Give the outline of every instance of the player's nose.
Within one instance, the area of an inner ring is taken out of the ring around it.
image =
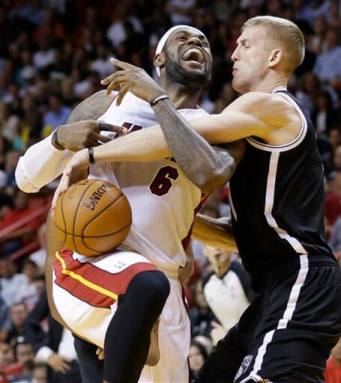
[[[200,38],[196,36],[191,36],[189,39],[188,44],[196,45],[201,46],[202,46],[202,42]]]
[[[231,55],[231,59],[234,63],[235,62],[239,60],[238,47],[236,47],[232,53]],[[229,60],[228,56],[227,59]]]

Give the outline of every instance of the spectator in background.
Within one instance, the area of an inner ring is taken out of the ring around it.
[[[214,315],[210,309],[204,294],[203,289],[203,282],[200,278],[192,285],[193,291],[193,301],[194,305],[189,312],[190,319],[192,332],[192,336],[194,337],[199,335],[203,335],[209,338],[211,332],[212,326],[212,322],[217,320]]]
[[[10,307],[14,304],[21,301],[21,297],[25,295],[25,291],[28,285],[27,278],[24,274],[16,273],[16,266],[13,261],[8,258],[4,256],[0,258],[0,294],[6,305]]]
[[[189,354],[189,364],[191,375],[191,379],[196,378],[200,370],[204,364],[207,359],[208,355],[208,353],[206,349],[200,342],[193,340],[192,339]]]
[[[33,350],[31,344],[27,342],[27,340],[23,337],[19,337],[15,346],[15,353],[17,362],[21,368],[21,373],[17,376],[16,380],[21,383],[32,383],[33,374],[34,366],[35,368],[34,355]]]
[[[332,98],[328,91],[324,90],[319,93],[316,99],[316,108],[312,116],[312,120],[316,127],[318,134],[327,134],[333,126],[336,121],[337,116],[336,112],[333,108]]]
[[[203,279],[203,291],[208,304],[210,308],[220,323],[216,322],[212,324],[213,328],[211,332],[211,336],[214,346],[222,338],[226,335],[227,331],[238,322],[242,314],[253,299],[254,294],[251,288],[251,282],[248,274],[238,260],[231,260],[232,255],[230,252],[214,248],[210,246],[206,246],[204,250],[205,254],[208,258],[213,270]]]
[[[27,286],[25,294],[22,296],[22,300],[26,305],[29,311],[34,307],[37,302],[39,298],[40,294],[44,288],[44,279],[40,273],[40,269],[34,261],[30,259],[25,259],[22,266],[22,272],[27,278]]]
[[[4,102],[0,100],[0,120],[1,132],[1,136],[9,141],[9,142],[13,143],[18,133],[20,122],[20,120],[18,116],[12,112],[10,106]]]
[[[33,372],[33,376],[32,383],[52,383],[47,380],[47,368],[45,364],[41,363],[36,363]]]
[[[63,105],[60,96],[56,94],[51,94],[48,99],[49,103],[49,109],[45,114],[43,118],[43,125],[44,125],[43,129],[49,129],[50,131],[54,130],[57,126],[65,124],[69,115],[72,110],[68,107]]]
[[[327,46],[326,50],[319,54],[315,64],[314,71],[319,78],[324,81],[328,81],[332,83],[337,80],[340,80],[341,76],[341,64],[340,66],[341,58],[341,47],[337,41],[337,34],[335,30],[329,29],[326,36],[326,42]]]
[[[26,342],[26,341],[23,337],[19,337],[16,341],[14,346],[15,354],[15,361],[10,364],[6,366],[2,369],[6,382],[10,383],[14,382],[19,383],[32,383],[32,378],[34,366],[34,362],[32,348],[30,344]]]
[[[38,41],[39,49],[39,50],[34,53],[33,56],[33,61],[34,67],[38,70],[40,70],[54,63],[55,54],[54,50],[51,46],[51,41],[50,43],[49,39],[45,36]]]
[[[192,16],[195,9],[196,4],[196,0],[167,0],[167,10],[170,15],[172,25],[177,25],[184,24],[186,25],[191,23]],[[199,25],[198,28],[202,28]]]
[[[29,314],[25,322],[25,335],[28,341],[32,344],[35,355],[35,360],[40,363],[46,363],[48,366],[48,381],[52,383],[81,383],[79,368],[71,332],[63,327],[56,321],[52,317],[50,313],[45,289],[41,294],[38,302],[34,308]],[[45,332],[41,323],[47,319],[48,326],[48,333]]]
[[[103,78],[107,76],[113,72],[113,66],[110,62],[110,58],[112,57],[109,50],[106,45],[103,43],[96,48],[96,58],[90,65],[91,70],[97,72],[100,77]]]
[[[14,351],[12,346],[5,342],[0,342],[0,371],[2,371],[8,366],[14,363],[15,361]]]
[[[9,317],[11,322],[11,326],[8,333],[6,341],[11,344],[15,345],[17,343],[17,339],[24,336],[24,329],[25,321],[27,317],[28,313],[28,309],[24,302],[19,302],[13,304],[9,309]]]

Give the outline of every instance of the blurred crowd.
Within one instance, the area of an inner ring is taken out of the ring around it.
[[[317,138],[326,177],[325,220],[329,242],[336,256],[341,259],[341,40],[341,2],[332,0],[125,0],[116,1],[101,0],[1,0],[0,5],[0,270],[0,383],[13,382],[29,383],[62,382],[73,356],[63,354],[59,344],[52,346],[46,334],[49,321],[48,311],[40,318],[34,310],[45,298],[43,271],[45,254],[44,223],[55,183],[33,195],[25,195],[15,185],[14,171],[19,157],[29,146],[50,134],[57,126],[65,123],[72,108],[91,94],[101,89],[100,80],[114,71],[109,59],[115,57],[141,67],[156,78],[152,62],[158,40],[169,27],[178,24],[189,24],[201,29],[210,40],[214,63],[212,79],[202,94],[201,106],[211,113],[219,112],[238,96],[231,87],[231,55],[242,25],[249,17],[265,14],[288,18],[300,26],[306,38],[306,57],[288,86],[308,111],[317,128]],[[196,261],[195,272],[187,286],[193,337],[189,363],[194,376],[216,343],[237,320],[254,295],[249,284],[249,280],[236,255],[204,246],[194,241],[193,250]],[[229,215],[227,186],[212,195],[204,208],[206,213],[216,217]],[[334,350],[328,366],[327,382],[341,382],[341,345]]]

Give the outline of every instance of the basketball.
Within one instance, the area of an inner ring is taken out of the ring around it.
[[[120,189],[107,181],[95,179],[86,179],[78,182],[71,186],[58,198],[55,209],[54,216],[54,222],[57,229],[59,239],[63,242],[66,247],[73,251],[86,256],[91,257],[100,255],[116,248],[122,244],[129,232],[131,226],[132,218],[131,208],[129,202],[126,197]]]

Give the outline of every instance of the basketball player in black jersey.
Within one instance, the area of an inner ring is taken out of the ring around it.
[[[246,311],[239,322],[218,345],[203,368],[198,381],[202,383],[246,383],[257,382],[294,383],[323,382],[323,373],[326,360],[341,334],[341,274],[334,257],[326,242],[323,223],[323,168],[316,144],[315,130],[309,118],[292,94],[287,91],[287,83],[294,70],[302,63],[304,56],[304,37],[299,28],[288,20],[267,16],[260,16],[248,20],[244,25],[233,55],[233,88],[243,95],[225,109],[222,113],[191,122],[191,126],[208,141],[216,144],[246,139],[245,154],[231,182],[231,204],[233,215],[233,230],[244,265],[251,275],[254,289],[260,293],[259,297]],[[184,142],[202,142],[196,132],[184,129],[188,124],[180,118],[171,102],[165,98],[153,108],[162,126],[135,133],[94,149],[95,161],[120,161],[152,160],[173,155],[192,181],[197,183],[198,175],[194,165],[195,159],[190,149],[184,150]],[[147,97],[142,87],[138,86],[139,81],[127,81],[134,68],[118,63],[122,70],[120,78],[111,77],[114,87],[123,84],[142,99]],[[81,151],[73,158],[65,173],[89,163],[87,151]],[[203,219],[203,227],[220,223]],[[174,125],[179,133],[174,135]]]

